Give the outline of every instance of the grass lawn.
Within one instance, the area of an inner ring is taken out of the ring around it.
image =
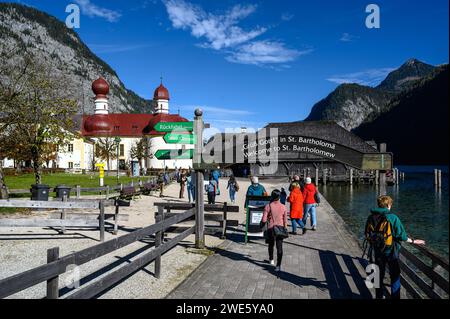
[[[65,185],[74,187],[79,184],[82,187],[100,187],[98,173],[94,175],[71,174],[59,173],[56,174],[47,174],[42,176],[42,184],[45,184],[54,187],[58,185]],[[25,174],[18,176],[5,176],[5,182],[9,190],[16,189],[30,189],[31,185],[36,183],[35,182],[34,174]],[[119,183],[126,184],[130,184],[132,180],[137,184],[140,178],[144,181],[147,177],[134,177],[120,176]],[[105,176],[104,181],[104,186],[108,185],[112,186],[117,185],[117,177],[112,175],[110,176]]]

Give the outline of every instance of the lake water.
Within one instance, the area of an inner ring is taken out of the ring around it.
[[[448,258],[449,248],[449,196],[448,167],[408,166],[398,166],[399,170],[405,173],[405,181],[396,186],[387,186],[387,194],[394,198],[394,206],[392,210],[400,217],[408,233],[413,237],[426,240],[429,247],[438,253]],[[376,206],[377,190],[376,186],[368,185],[358,185],[348,186],[329,185],[324,187],[320,187],[320,191],[350,227],[352,231],[362,239],[366,220],[371,208]],[[436,190],[434,184],[434,168],[441,169],[443,173],[442,178],[442,190]]]

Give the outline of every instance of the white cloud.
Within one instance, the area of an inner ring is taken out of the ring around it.
[[[220,50],[224,48],[228,48],[248,41],[264,33],[268,29],[264,28],[258,28],[249,31],[245,31],[237,25],[239,21],[247,17],[256,10],[256,5],[236,5],[224,15],[215,15],[205,12],[202,8],[181,0],[167,0],[163,2],[166,6],[168,14],[174,28],[181,29],[189,29],[194,37],[199,38],[206,38],[207,42],[202,45],[216,50]]]
[[[282,14],[281,19],[284,21],[289,21],[293,19],[294,18],[294,14],[288,13],[290,12],[286,12]]]
[[[224,14],[214,14],[204,11],[201,7],[192,4],[184,0],[163,0],[167,10],[169,18],[174,28],[190,31],[192,36],[199,39],[205,39],[206,41],[197,45],[203,48],[207,48],[222,51],[227,55],[226,59],[231,62],[236,63],[259,65],[270,64],[277,64],[290,62],[304,53],[293,49],[287,49],[282,41],[254,40],[266,32],[268,28],[259,26],[249,30],[245,30],[237,24],[256,11],[257,5],[235,5]],[[285,19],[291,19],[291,16],[286,15]]]
[[[280,42],[264,40],[265,41],[255,41],[241,46],[227,58],[228,61],[236,63],[260,65],[265,64],[276,64],[292,62],[298,57],[312,52],[312,49],[301,51],[286,48],[284,44]]]
[[[345,42],[351,42],[359,38],[360,37],[347,33],[343,33],[340,39],[340,41]]]
[[[91,2],[91,0],[75,0],[75,1],[81,8],[81,12],[86,15],[90,17],[98,17],[103,18],[110,22],[114,22],[118,21],[121,16],[119,12],[105,8],[100,7]]]
[[[212,116],[219,116],[223,118],[225,116],[249,116],[254,114],[254,112],[251,112],[244,109],[233,109],[221,107],[192,105],[187,105],[179,107],[182,109],[187,110],[194,112],[193,111],[198,108],[202,109],[205,115]]]
[[[385,79],[387,75],[396,68],[381,68],[379,69],[371,69],[359,72],[352,73],[339,75],[335,75],[327,79],[328,81],[333,82],[339,84],[354,83],[362,85],[372,86],[376,86]]]

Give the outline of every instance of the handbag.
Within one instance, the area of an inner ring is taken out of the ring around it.
[[[283,226],[275,225],[270,233],[270,234],[276,238],[280,238],[285,239],[289,237],[287,228]],[[268,226],[270,218],[272,218],[271,209],[271,207],[269,203],[269,208],[270,208],[268,217],[266,222],[264,224],[261,220],[260,224],[260,228],[264,233],[264,237],[267,241],[268,240],[269,232]]]

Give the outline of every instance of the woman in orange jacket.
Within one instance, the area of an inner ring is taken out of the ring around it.
[[[289,196],[288,200],[290,204],[290,215],[292,226],[292,234],[295,235],[297,234],[297,224],[302,230],[302,234],[306,234],[306,229],[302,219],[303,219],[303,211],[304,199],[300,187],[299,183],[294,183],[290,186],[292,186],[292,190]]]

